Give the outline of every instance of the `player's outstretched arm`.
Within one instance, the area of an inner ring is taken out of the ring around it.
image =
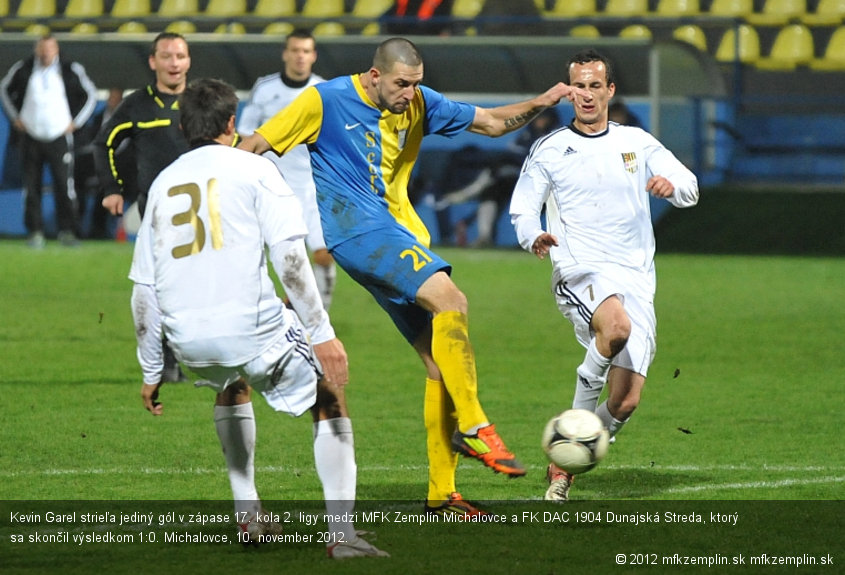
[[[475,117],[469,128],[471,132],[492,137],[497,137],[515,130],[529,123],[547,108],[556,105],[563,99],[571,101],[578,95],[584,97],[589,96],[588,91],[559,82],[543,93],[529,100],[508,105],[491,108],[476,107]]]
[[[252,133],[251,135],[244,137],[237,147],[240,149],[258,154],[262,154],[272,148],[265,138],[258,133]]]

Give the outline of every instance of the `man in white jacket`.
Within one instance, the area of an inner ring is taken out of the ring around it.
[[[255,424],[250,389],[259,390],[273,409],[298,417],[310,409],[314,420],[314,451],[317,472],[322,482],[331,536],[326,539],[330,558],[387,555],[359,537],[351,521],[357,485],[353,435],[342,388],[348,383],[347,357],[322,305],[302,238],[307,234],[298,200],[270,160],[234,148],[237,96],[230,85],[218,80],[200,80],[189,85],[180,97],[181,124],[190,148],[157,176],[149,191],[146,211],[137,238],[130,277],[134,283],[132,308],[143,376],[142,400],[152,415],[161,415],[163,407],[157,401],[164,367],[160,331],[167,335],[177,359],[205,380],[201,383],[217,391],[214,420],[227,464],[241,543],[260,542],[263,536],[279,534],[279,525],[263,512],[254,481]],[[296,313],[283,305],[270,278],[265,247]]]
[[[653,302],[656,289],[654,262],[655,244],[648,195],[666,199],[676,207],[695,206],[699,197],[697,177],[654,137],[641,129],[608,121],[608,105],[616,90],[610,60],[591,49],[574,55],[568,63],[569,85],[589,91],[589,97],[577,96],[573,102],[575,117],[571,124],[537,140],[525,161],[512,198],[510,213],[521,246],[542,260],[549,253],[553,264],[552,286],[559,310],[574,325],[576,338],[587,350],[583,363],[577,367],[576,391],[572,406],[596,412],[614,438],[636,408],[656,349],[656,320]],[[547,475],[550,484],[545,499],[567,501],[572,476],[551,463]],[[606,383],[608,388],[607,400],[598,405],[598,399]],[[542,229],[541,214],[545,205],[547,230]]]

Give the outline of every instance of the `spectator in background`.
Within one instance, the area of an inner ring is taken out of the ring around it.
[[[381,18],[382,26],[384,33],[394,35],[451,35],[452,29],[452,24],[449,19],[452,13],[454,0],[397,0],[394,4]]]
[[[94,163],[94,149],[93,142],[102,125],[108,122],[117,107],[123,101],[123,90],[119,88],[111,88],[104,106],[95,112],[91,119],[77,132],[74,177],[78,195],[78,216],[81,221],[87,211],[87,197],[94,194],[90,228],[86,237],[100,239],[108,237],[107,224],[109,213],[102,205],[103,189],[99,184]],[[125,180],[134,182],[135,178],[131,174],[134,170],[134,164],[128,156],[127,149],[132,146],[128,140],[116,153],[115,162],[118,166],[119,173],[124,174]]]
[[[451,228],[449,213],[450,206],[478,198],[479,202],[475,217],[478,229],[478,236],[470,245],[474,247],[490,247],[495,245],[496,223],[509,202],[523,162],[532,144],[539,138],[552,132],[561,125],[556,108],[549,108],[540,114],[535,120],[520,131],[504,152],[483,151],[475,146],[468,146],[452,156],[453,160],[443,177],[444,185],[453,182],[458,183],[460,187],[448,193],[435,205],[443,239],[444,225],[448,236]],[[470,222],[463,220],[456,225],[455,243],[462,246],[466,241],[466,229]],[[467,173],[474,175],[470,178],[466,177]]]
[[[613,100],[610,104],[608,110],[608,117],[609,121],[615,122],[621,125],[633,126],[642,128],[639,118],[635,115],[621,98]]]
[[[479,35],[525,35],[529,36],[537,34],[537,25],[540,20],[541,14],[534,0],[486,0],[479,14],[480,18]]]
[[[24,222],[29,235],[29,245],[34,248],[43,248],[45,244],[42,210],[43,174],[44,165],[48,164],[52,175],[59,241],[66,246],[77,246],[76,192],[73,178],[74,132],[85,124],[94,111],[96,104],[96,87],[87,75],[83,66],[77,62],[60,60],[59,42],[51,35],[45,35],[36,40],[33,56],[15,63],[0,82],[0,100],[13,128],[20,136],[25,208]]]

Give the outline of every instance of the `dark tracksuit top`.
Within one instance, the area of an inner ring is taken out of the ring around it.
[[[115,157],[116,152],[123,142],[131,139],[137,172],[137,185],[139,209],[143,216],[148,191],[155,177],[182,153],[188,150],[188,145],[180,128],[180,114],[178,106],[178,95],[160,93],[151,84],[130,94],[118,107],[110,119],[100,130],[94,142],[94,157],[97,174],[105,195],[118,194],[128,196],[134,187],[132,182],[126,181],[129,175],[120,173]]]

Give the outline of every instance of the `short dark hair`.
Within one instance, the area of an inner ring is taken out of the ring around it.
[[[569,77],[569,70],[573,64],[585,64],[591,62],[599,62],[603,63],[606,71],[606,80],[608,85],[615,83],[615,73],[611,62],[607,57],[593,49],[587,49],[577,53],[570,58],[567,64],[567,79],[571,81]]]
[[[238,103],[238,98],[233,87],[222,80],[203,78],[191,82],[179,98],[182,131],[191,146],[204,141],[213,140],[225,132],[230,118],[236,114]]]
[[[285,48],[286,48],[289,40],[293,38],[300,39],[311,39],[316,41],[311,31],[307,30],[309,29],[302,28],[295,29],[286,36],[284,44]]]
[[[150,50],[150,56],[155,56],[157,48],[159,42],[163,40],[179,39],[184,40],[187,46],[187,41],[183,35],[175,32],[161,32],[156,36],[151,45]]]
[[[423,63],[421,54],[416,46],[410,41],[404,38],[397,38],[387,39],[378,46],[374,55],[372,66],[377,69],[383,72],[389,72],[397,61],[410,66],[419,66]]]

